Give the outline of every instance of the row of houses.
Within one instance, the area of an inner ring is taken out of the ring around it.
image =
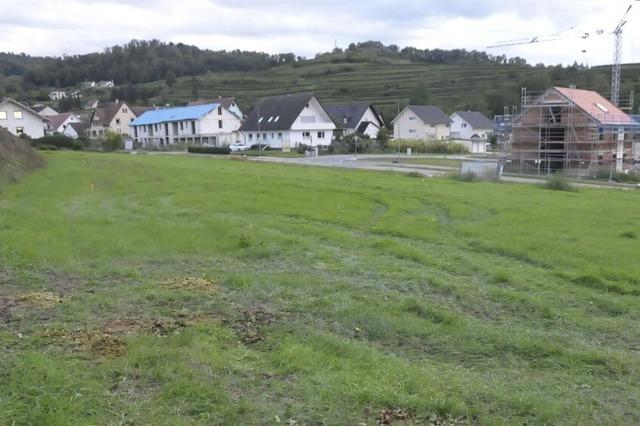
[[[300,145],[327,146],[337,137],[354,133],[374,138],[386,124],[374,106],[366,102],[336,103],[321,103],[311,92],[262,98],[246,117],[234,98],[218,98],[207,101],[194,101],[183,107],[161,108],[132,106],[125,102],[98,103],[90,112],[59,114],[50,107],[30,108],[10,99],[0,100],[0,125],[15,133],[38,137],[45,133],[58,133],[73,137],[81,135],[97,138],[113,132],[132,139],[143,147],[165,146],[183,143],[219,146],[237,143],[249,146],[260,144],[276,149],[293,148]],[[471,153],[483,153],[491,135],[495,134],[505,141],[504,149],[507,160],[524,172],[546,173],[566,169],[589,169],[611,163],[620,171],[640,163],[640,123],[596,92],[573,88],[553,87],[539,94],[524,93],[520,113],[507,117],[498,117],[492,121],[479,112],[459,111],[449,115],[437,106],[409,105],[398,114],[392,122],[394,138],[430,141],[455,140],[466,144]]]
[[[261,100],[245,118],[233,100],[222,99],[206,103],[202,102],[185,106],[147,111],[130,123],[134,140],[144,146],[154,145],[161,146],[179,143],[190,143],[217,146],[239,143],[246,145],[262,144],[277,149],[293,148],[300,145],[317,146],[328,146],[337,137],[354,134],[375,138],[385,125],[383,118],[372,104],[365,102],[335,103],[321,103],[311,92],[269,97]],[[493,122],[479,112],[460,111],[447,116],[440,107],[409,105],[393,120],[394,138],[430,141],[459,139],[467,143],[471,152],[485,152],[487,139],[493,131]]]

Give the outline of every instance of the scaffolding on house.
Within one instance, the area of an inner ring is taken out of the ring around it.
[[[596,175],[604,170],[623,171],[640,167],[640,123],[634,123],[627,114],[617,117],[607,112],[605,120],[600,118],[605,116],[605,111],[599,111],[603,106],[595,103],[592,111],[585,111],[578,107],[571,95],[562,94],[552,89],[542,92],[530,92],[523,88],[521,94],[521,111],[512,121],[512,142],[507,148],[505,161],[507,170],[527,174],[548,174],[560,171],[565,171],[577,175]]]

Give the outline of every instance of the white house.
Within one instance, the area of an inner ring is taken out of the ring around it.
[[[327,146],[331,144],[333,133],[336,127],[331,117],[314,95],[309,93],[300,93],[291,95],[277,96],[264,98],[254,107],[240,129],[245,144],[252,145],[260,143],[278,149],[289,149],[300,145],[319,146]]]
[[[48,134],[64,134],[66,127],[71,123],[78,123],[83,121],[79,117],[72,113],[64,113],[48,117],[48,122],[46,126],[46,130]]]
[[[240,118],[218,103],[149,110],[142,114],[130,124],[132,138],[143,145],[153,145],[160,146],[181,143],[190,143],[217,146],[229,145],[238,141],[241,122]]]
[[[12,99],[8,98],[0,99],[0,126],[6,129],[14,135],[19,136],[24,134],[33,138],[39,138],[44,136],[45,123],[49,120],[35,111]]]
[[[71,122],[67,124],[62,133],[65,136],[69,137],[73,139],[77,139],[78,137],[86,135],[88,130],[90,126],[89,122],[83,121],[78,122]]]
[[[471,153],[486,153],[486,144],[490,136],[494,131],[494,123],[480,112],[474,111],[457,111],[450,116],[452,123],[451,130],[452,138],[459,140],[458,142],[465,144]]]
[[[67,97],[67,93],[65,91],[59,90],[54,90],[50,92],[49,93],[48,95],[51,100],[58,101]]]
[[[441,108],[434,106],[424,106],[408,105],[392,122],[394,129],[394,139],[411,139],[427,141],[449,140],[451,137],[451,119],[445,114]]]
[[[34,105],[33,110],[37,112],[41,115],[47,117],[57,115],[60,113],[48,105],[39,104],[41,105]]]
[[[324,104],[325,108],[335,122],[339,134],[347,135],[356,133],[367,136],[373,139],[377,137],[379,130],[384,127],[384,122],[371,103],[362,102],[353,102],[351,103],[342,103]]]
[[[219,97],[217,98],[213,98],[210,100],[202,100],[192,101],[187,104],[187,106],[193,106],[198,105],[211,104],[215,103],[219,104],[224,108],[233,113],[237,116],[242,120],[244,119],[244,115],[241,109],[237,103],[235,97]]]
[[[96,83],[94,87],[99,88],[112,88],[115,86],[113,80],[109,80],[111,81],[100,81]]]

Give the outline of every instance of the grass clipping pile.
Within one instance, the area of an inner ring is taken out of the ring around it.
[[[17,138],[3,128],[0,128],[0,190],[5,185],[18,182],[24,175],[33,170],[44,166],[45,162],[43,158],[29,145],[27,141]]]
[[[217,286],[215,282],[204,278],[196,277],[178,277],[166,279],[160,282],[160,285],[165,288],[175,290],[185,290],[200,293],[211,294],[215,293]]]

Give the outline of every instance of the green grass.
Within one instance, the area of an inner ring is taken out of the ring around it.
[[[7,424],[274,424],[292,421],[298,424],[374,424],[381,410],[401,410],[405,424],[423,424],[430,418],[460,418],[480,424],[636,424],[640,422],[639,346],[640,336],[640,240],[628,236],[640,234],[639,193],[583,189],[579,192],[548,191],[540,186],[457,181],[450,179],[410,179],[401,174],[339,170],[195,157],[48,152],[48,166],[0,194],[0,393],[0,419]]]

